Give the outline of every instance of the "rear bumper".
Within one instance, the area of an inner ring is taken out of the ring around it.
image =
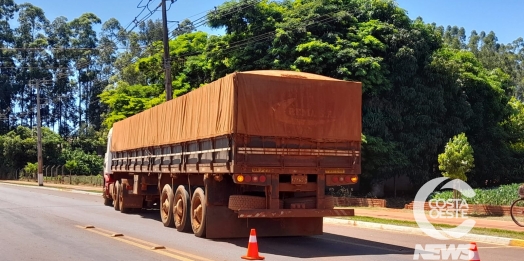
[[[354,209],[277,209],[273,210],[261,209],[252,209],[248,210],[240,210],[236,211],[238,214],[238,218],[280,218],[303,217],[318,217],[341,216],[354,216]]]

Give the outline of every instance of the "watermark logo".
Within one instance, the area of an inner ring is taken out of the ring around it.
[[[451,238],[457,239],[466,235],[475,226],[475,221],[467,217],[468,203],[463,199],[437,200],[429,200],[429,215],[432,219],[443,218],[466,218],[460,225],[454,228],[437,230],[428,219],[425,212],[425,202],[432,192],[442,183],[450,178],[442,177],[439,178],[436,178],[424,184],[416,194],[413,209],[414,218],[420,228],[426,235],[439,240],[445,240]],[[475,192],[473,190],[468,184],[461,180],[455,179],[456,180],[451,180],[442,186],[442,189],[455,189],[462,193],[467,198],[471,198],[475,196]]]
[[[426,244],[424,248],[419,244],[415,245],[415,250],[413,260],[449,260],[451,257],[451,260],[470,260],[471,251],[472,247],[470,244],[457,244],[459,245],[452,244],[448,245],[444,244]]]

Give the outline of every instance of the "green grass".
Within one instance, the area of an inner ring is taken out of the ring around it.
[[[505,230],[489,228],[484,228],[474,227],[470,232],[471,234],[475,234],[493,236],[510,238],[519,239],[524,239],[524,233],[516,231]],[[418,227],[417,223],[413,221],[395,220],[385,219],[372,217],[360,216],[354,216],[352,217],[343,217],[346,219],[357,221],[369,222],[376,223],[394,225],[412,227]],[[431,223],[436,228],[455,228],[456,226],[449,225],[445,224],[439,224]]]

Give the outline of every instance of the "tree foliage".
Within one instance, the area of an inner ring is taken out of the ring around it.
[[[84,137],[84,139],[68,142],[56,133],[47,128],[42,128],[42,150],[44,166],[57,166],[64,165],[68,162],[76,162],[76,166],[73,170],[77,175],[98,174],[101,172],[103,165],[103,158],[96,154],[97,146],[103,144],[100,140],[94,141]],[[26,127],[20,126],[5,135],[0,135],[0,148],[3,148],[0,152],[0,162],[4,169],[13,170],[25,169],[27,173],[26,167],[37,160],[36,142],[36,129],[30,129]]]
[[[71,173],[79,175],[96,175],[101,173],[103,169],[103,158],[95,154],[86,153],[78,148],[74,150],[68,150],[64,151],[63,156],[65,162],[65,166]]]
[[[467,43],[466,30],[456,27],[446,28],[426,23],[421,19],[411,20],[403,9],[394,2],[385,0],[361,1],[312,0],[302,1],[256,1],[240,0],[226,2],[207,15],[209,26],[225,29],[226,34],[222,36],[210,36],[194,33],[179,34],[170,42],[173,65],[173,82],[175,97],[234,71],[277,69],[311,72],[340,79],[361,81],[363,85],[363,131],[368,141],[363,147],[363,174],[376,182],[397,175],[408,175],[416,185],[438,175],[438,154],[443,150],[448,139],[460,133],[465,133],[469,138],[478,163],[473,171],[477,183],[481,184],[486,179],[502,181],[516,178],[517,160],[522,157],[513,150],[520,134],[509,123],[516,113],[509,103],[511,96],[517,93],[516,83],[519,60],[517,53],[521,50],[517,41],[502,51],[493,34],[472,35]],[[149,55],[141,58],[135,63],[135,72],[141,75],[150,86],[157,85],[159,93],[163,82],[162,65],[162,51],[159,43],[153,44]],[[118,117],[109,119],[108,124],[135,112],[123,107]],[[503,60],[510,61],[512,65],[502,65]]]
[[[35,163],[28,162],[24,168],[24,170],[27,174],[35,176],[33,175],[37,174],[38,169],[38,165],[39,164]]]
[[[466,173],[470,172],[475,165],[474,164],[473,150],[469,143],[465,134],[462,133],[455,136],[446,144],[444,152],[438,155],[439,168],[442,172],[443,176],[453,179],[459,179],[463,181],[467,181]]]
[[[494,32],[467,32],[464,28],[424,23],[422,18],[411,20],[403,9],[392,0],[295,0],[275,1],[232,0],[221,5],[201,19],[183,21],[169,33],[173,38],[169,41],[173,94],[177,97],[235,71],[274,69],[310,72],[345,80],[363,82],[363,133],[368,141],[363,146],[363,175],[374,183],[398,175],[407,175],[415,185],[440,175],[438,157],[449,139],[464,132],[474,152],[475,166],[471,171],[469,180],[478,184],[486,184],[486,180],[508,182],[524,177],[524,134],[522,130],[524,86],[524,40],[519,38],[510,43],[499,43]],[[0,77],[0,115],[7,119],[0,120],[0,165],[12,168],[22,168],[37,157],[33,128],[36,124],[36,94],[29,81],[44,78],[54,80],[41,83],[41,96],[46,102],[41,111],[45,130],[44,155],[46,164],[73,164],[76,172],[91,168],[96,172],[95,160],[81,161],[104,147],[104,135],[113,123],[159,104],[165,100],[161,21],[141,20],[136,31],[126,31],[116,19],[101,21],[95,14],[87,13],[71,20],[61,16],[49,22],[42,9],[30,4],[16,4],[12,1],[1,1],[0,6],[0,47],[12,46],[18,49],[2,49],[2,73]],[[204,23],[213,28],[224,29],[225,35],[211,35],[198,30]],[[102,29],[98,33],[94,28],[100,25]]]

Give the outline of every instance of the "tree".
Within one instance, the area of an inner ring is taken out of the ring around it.
[[[61,16],[56,18],[47,29],[48,41],[53,58],[52,67],[55,81],[52,87],[52,91],[53,97],[52,102],[47,106],[52,106],[51,113],[51,119],[50,123],[56,123],[60,135],[64,137],[69,136],[72,130],[72,126],[78,117],[75,108],[75,95],[74,87],[69,78],[72,67],[71,61],[73,57],[73,50],[68,50],[71,46],[72,31],[70,25],[65,17]]]
[[[142,45],[146,46],[149,46],[158,41],[162,41],[163,37],[163,28],[162,21],[158,19],[154,21],[152,20],[143,21],[139,23],[139,31],[140,29],[139,37],[139,41]]]
[[[74,52],[74,61],[78,75],[76,84],[78,89],[78,129],[84,124],[88,126],[91,124],[95,125],[95,128],[99,128],[101,123],[101,113],[97,110],[100,106],[98,96],[96,81],[96,76],[99,72],[96,67],[95,64],[99,57],[99,50],[96,48],[99,42],[97,34],[94,30],[94,26],[101,23],[101,20],[95,15],[91,13],[86,13],[73,20],[69,24],[72,31],[71,46],[77,48]],[[84,105],[82,109],[82,101]]]
[[[193,24],[189,19],[186,19],[179,23],[179,24],[172,32],[172,37],[175,38],[181,35],[188,33],[190,33],[196,30],[194,25]]]
[[[453,179],[453,180],[458,179],[463,181],[467,181],[466,173],[471,171],[474,166],[473,148],[470,145],[464,133],[462,133],[455,136],[446,144],[444,152],[438,155],[439,168],[442,172],[443,176]],[[454,198],[457,199],[460,197],[459,193],[457,189],[456,184],[454,184]]]
[[[442,172],[443,176],[453,179],[459,179],[463,181],[467,181],[466,173],[471,171],[474,166],[473,148],[470,145],[464,132],[460,134],[456,135],[446,144],[444,152],[438,155],[439,168]]]
[[[0,56],[1,58],[0,63],[2,67],[0,75],[0,112],[4,113],[7,112],[5,116],[8,120],[12,116],[14,116],[14,110],[10,109],[14,107],[16,93],[18,92],[18,88],[16,80],[17,71],[15,58],[16,56],[15,51],[3,48],[10,46],[14,41],[14,36],[9,21],[13,19],[18,7],[13,0],[0,1],[0,28],[3,28],[0,31]],[[0,121],[0,134],[4,134],[12,128],[11,121],[7,120],[8,121]]]
[[[28,162],[32,162],[36,161],[37,157],[36,146],[36,133],[25,127],[20,126],[5,135],[3,140],[4,142],[2,155],[6,163],[5,167],[14,170],[23,168]]]
[[[31,128],[36,125],[36,96],[35,91],[31,86],[30,81],[36,79],[50,78],[49,67],[50,55],[46,52],[38,49],[44,49],[48,46],[47,37],[44,30],[49,26],[49,22],[45,16],[44,11],[40,8],[29,3],[25,3],[20,6],[18,21],[20,25],[14,30],[15,42],[14,40],[15,47],[19,48],[17,57],[19,65],[23,69],[17,74],[16,81],[19,87],[18,92],[20,102],[18,105],[22,111],[18,116]],[[40,88],[41,94],[41,98],[44,99],[51,93],[47,87]],[[42,117],[43,123],[48,119],[48,111],[44,108],[42,111]],[[27,48],[37,48],[35,49],[25,49]]]

